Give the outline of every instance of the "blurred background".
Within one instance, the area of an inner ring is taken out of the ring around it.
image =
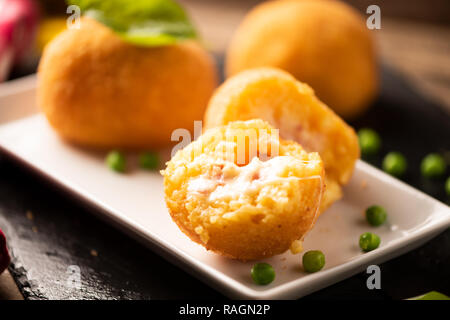
[[[381,9],[381,30],[373,30],[376,35],[378,48],[381,54],[383,64],[393,66],[411,80],[420,91],[432,97],[446,107],[450,112],[450,0],[406,0],[386,1],[364,0],[347,0],[364,15],[369,4],[377,4]],[[209,50],[217,54],[223,54],[233,33],[246,13],[254,6],[263,1],[253,0],[178,0],[186,8],[195,24],[199,30]],[[36,44],[28,48],[30,54],[11,69],[5,79],[13,79],[35,71],[39,57],[40,50],[55,34],[65,27],[66,10],[67,6],[64,0],[35,0],[40,12],[40,18],[36,20],[38,24]],[[0,69],[3,62],[0,54]]]
[[[372,4],[378,5],[381,10],[382,30],[372,30],[376,33],[377,41],[383,63],[392,65],[412,79],[414,83],[427,93],[432,95],[445,104],[450,112],[450,0],[403,0],[387,1],[365,0],[350,0],[345,1],[358,9],[364,15],[367,7]],[[188,9],[194,21],[212,50],[216,52],[222,52],[226,49],[228,42],[234,31],[248,10],[261,1],[251,0],[233,0],[229,1],[205,0],[180,0]]]

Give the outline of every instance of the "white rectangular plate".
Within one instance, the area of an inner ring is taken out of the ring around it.
[[[115,174],[104,165],[104,154],[86,151],[64,143],[49,126],[45,118],[36,112],[34,105],[34,78],[26,82],[18,82],[6,89],[0,88],[0,149],[96,208],[106,218],[119,224],[119,228],[132,233],[170,260],[183,265],[185,270],[232,298],[267,299],[284,299],[297,298],[332,284],[363,270],[369,265],[382,262],[416,247],[446,228],[450,226],[450,208],[443,204],[361,161],[357,163],[353,178],[345,190],[345,196],[319,218],[315,227],[308,235],[304,243],[304,250],[318,249],[323,251],[326,257],[326,265],[323,270],[314,274],[305,274],[301,268],[301,255],[293,255],[289,252],[265,260],[276,269],[276,280],[268,286],[258,286],[252,283],[250,272],[253,262],[244,263],[227,259],[205,250],[182,234],[170,218],[164,202],[162,179],[158,172],[145,172],[136,168],[125,174]],[[378,228],[371,227],[365,222],[364,209],[373,204],[379,204],[386,208],[389,214],[388,223]],[[358,246],[359,235],[367,231],[376,232],[382,239],[380,248],[368,253],[362,253]]]

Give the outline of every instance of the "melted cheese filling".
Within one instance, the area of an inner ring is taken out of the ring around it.
[[[197,178],[191,180],[188,184],[188,192],[209,197],[209,201],[225,201],[257,193],[263,186],[275,181],[294,179],[309,179],[317,177],[307,177],[303,178],[295,177],[282,177],[281,175],[285,167],[289,165],[301,166],[316,165],[313,161],[307,163],[291,156],[278,156],[263,162],[255,156],[248,165],[240,167],[230,162],[225,162],[221,171],[221,175],[214,178],[206,175],[202,175]]]

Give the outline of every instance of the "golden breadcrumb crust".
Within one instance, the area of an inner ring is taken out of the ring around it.
[[[316,0],[303,0],[301,1],[267,1],[258,5],[248,13],[236,30],[228,48],[226,58],[226,70],[229,77],[243,70],[259,67],[277,67],[290,73],[297,79],[310,85],[315,91],[318,97],[344,118],[352,118],[364,112],[378,93],[378,74],[377,59],[372,31],[367,28],[365,18],[349,5],[340,1]]]
[[[310,152],[314,151],[319,153],[324,163],[326,174],[325,180],[327,187],[322,204],[322,211],[342,196],[341,185],[346,184],[352,175],[355,163],[359,156],[359,148],[357,136],[352,128],[316,97],[313,90],[307,85],[298,81],[286,72],[273,68],[258,68],[244,71],[230,78],[217,89],[210,101],[205,115],[204,122],[206,129],[221,125],[238,120],[261,119],[267,121],[273,126],[280,129],[280,137],[297,142]]]
[[[163,172],[166,202],[173,219],[184,233],[194,241],[213,251],[228,257],[244,260],[260,259],[285,252],[295,240],[302,239],[315,223],[324,187],[323,179],[324,173],[322,161],[317,153],[307,153],[295,142],[281,140],[271,135],[273,128],[262,120],[251,120],[245,122],[237,121],[224,126],[215,127],[207,131],[195,141],[176,153]],[[235,146],[239,144],[239,138],[257,130],[257,150],[246,149],[245,163],[237,164],[238,155]],[[267,142],[270,146],[269,157],[264,159],[266,149],[261,147]],[[231,158],[224,150],[234,150]],[[260,134],[267,131],[268,135]]]
[[[50,123],[64,139],[83,145],[100,148],[133,148],[156,147],[170,144],[172,131],[178,128],[192,129],[194,120],[201,120],[208,101],[217,83],[216,71],[213,60],[201,46],[193,41],[186,41],[173,45],[158,47],[141,47],[126,43],[115,33],[105,26],[89,18],[81,18],[81,29],[72,29],[64,31],[48,44],[43,53],[39,67],[38,104],[47,117]]]

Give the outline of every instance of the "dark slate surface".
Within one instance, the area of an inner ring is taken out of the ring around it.
[[[174,266],[120,231],[100,220],[90,209],[81,207],[78,202],[12,161],[0,155],[0,226],[7,236],[13,259],[10,269],[24,297],[30,299],[225,299],[221,294],[189,275],[186,271]],[[436,151],[446,153],[450,152],[450,116],[435,104],[418,94],[392,71],[384,70],[382,79],[383,83],[382,93],[372,109],[361,118],[352,123],[355,127],[370,126],[382,134],[383,148],[381,156],[366,160],[377,166],[381,163],[382,154],[392,150],[402,151],[409,159],[409,170],[405,181],[446,203],[450,202],[444,191],[444,179],[429,181],[421,178],[419,172],[419,162],[425,154]],[[450,295],[450,228],[420,248],[381,265],[382,279],[382,289],[369,291],[366,287],[367,274],[362,273],[310,295],[303,299],[401,299],[418,295],[433,289]],[[66,285],[69,274],[68,267],[74,265],[80,267],[82,284],[81,289],[71,288]]]

